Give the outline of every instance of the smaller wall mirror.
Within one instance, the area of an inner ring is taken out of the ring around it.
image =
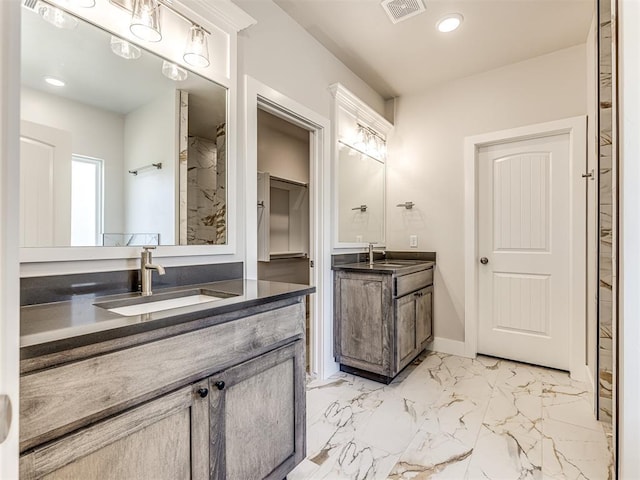
[[[384,205],[385,175],[384,163],[345,144],[339,144],[337,172],[338,178],[338,242],[343,243],[384,243]]]
[[[227,89],[222,86],[68,13],[71,28],[59,28],[45,21],[38,11],[22,8],[21,169],[21,247],[33,247],[179,245],[223,245],[228,243],[227,218]],[[36,9],[49,5],[38,0]]]
[[[369,243],[384,245],[385,241],[385,176],[386,136],[393,127],[390,123],[340,84],[335,84],[330,88],[335,99],[333,113],[335,127],[334,188],[334,248],[360,248]]]

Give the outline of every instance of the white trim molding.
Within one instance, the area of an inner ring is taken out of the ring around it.
[[[569,306],[570,318],[569,337],[571,377],[577,380],[585,381],[586,347],[586,260],[586,244],[585,240],[586,224],[586,188],[585,181],[582,177],[587,165],[586,136],[586,116],[580,116],[555,121],[473,136],[465,138],[464,154],[465,158],[465,347],[465,356],[473,357],[477,355],[478,317],[478,263],[477,258],[478,174],[477,155],[480,147],[559,134],[568,133],[570,138],[570,212],[579,213],[571,216],[570,233],[570,292]]]
[[[434,337],[433,342],[426,348],[429,350],[435,352],[464,357],[468,356],[466,352],[466,346],[464,341],[454,340],[442,337]]]
[[[10,421],[7,438],[0,438],[0,478],[6,479],[19,478],[19,344],[20,325],[19,318],[19,270],[18,259],[19,227],[19,163],[15,161],[19,157],[20,103],[20,24],[20,3],[12,1],[0,1],[0,27],[3,37],[0,47],[0,214],[0,226],[0,395],[7,395],[11,406]],[[5,426],[6,402],[5,397],[0,397],[0,415]]]
[[[224,22],[236,32],[238,32],[251,26],[257,24],[256,20],[235,4],[229,0],[181,0],[180,2],[197,15],[207,19],[214,18],[218,18]]]

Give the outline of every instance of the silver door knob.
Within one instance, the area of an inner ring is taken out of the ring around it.
[[[480,262],[480,263],[484,265],[488,264],[489,261],[487,257],[481,257]]]

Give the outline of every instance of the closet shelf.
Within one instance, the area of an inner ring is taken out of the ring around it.
[[[285,259],[304,258],[308,258],[308,254],[305,252],[271,252],[270,255],[270,259],[272,260]]]

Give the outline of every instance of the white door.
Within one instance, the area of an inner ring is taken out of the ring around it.
[[[26,247],[70,246],[71,237],[71,171],[72,159],[71,136],[69,132],[22,120],[20,140],[20,245]]]
[[[479,193],[478,221],[479,301],[478,352],[499,357],[567,370],[570,366],[569,329],[570,273],[570,209],[569,176],[570,170],[569,133],[482,147],[478,153]]]

